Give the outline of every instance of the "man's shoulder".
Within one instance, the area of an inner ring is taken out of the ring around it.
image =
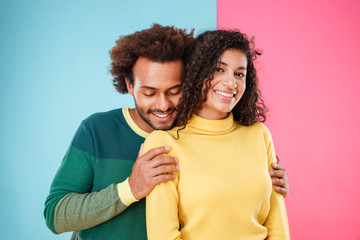
[[[111,135],[116,134],[120,135],[124,133],[125,135],[128,131],[129,127],[124,117],[122,108],[121,108],[103,112],[98,112],[91,115],[82,121],[78,130],[78,134],[76,135],[83,136],[96,136],[96,138],[103,137],[104,139],[111,138]]]
[[[95,124],[99,122],[108,121],[112,121],[116,120],[123,119],[122,107],[117,109],[114,109],[109,111],[103,112],[99,112],[91,114],[91,115],[82,121],[86,123],[87,124]]]
[[[134,133],[127,123],[124,117],[123,109],[119,108],[110,111],[95,113],[83,120],[74,137],[71,145],[81,150],[91,154],[98,158],[106,158],[121,159],[125,158],[132,159],[136,156],[140,145],[144,139]]]
[[[96,135],[98,137],[105,134],[118,125],[122,125],[120,120],[123,118],[122,113],[122,108],[105,112],[101,112],[95,113],[91,115],[82,121],[73,140],[73,144],[79,142],[84,142],[84,139],[89,139]]]
[[[90,130],[97,130],[101,129],[105,130],[109,128],[110,129],[115,128],[113,127],[120,128],[127,127],[127,124],[124,117],[123,110],[122,108],[117,108],[119,109],[114,109],[109,111],[103,112],[98,112],[91,115],[82,121],[82,125],[83,125]]]

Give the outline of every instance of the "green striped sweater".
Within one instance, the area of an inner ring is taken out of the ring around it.
[[[48,226],[55,234],[70,231],[76,231],[73,236],[74,239],[134,239],[146,239],[145,210],[145,203],[144,199],[127,206],[119,199],[117,184],[123,182],[129,177],[133,164],[136,159],[141,144],[145,139],[147,133],[138,128],[129,115],[129,109],[117,109],[104,113],[97,113],[84,120],[77,131],[57,173],[52,183],[49,195],[46,200],[44,214]]]

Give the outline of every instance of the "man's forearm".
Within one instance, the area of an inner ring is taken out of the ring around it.
[[[83,194],[75,193],[71,193],[60,199],[56,206],[55,210],[54,223],[55,231],[58,233],[81,230],[90,228],[107,221],[116,216],[126,209],[127,207],[120,199],[118,193],[116,184],[113,184],[98,192],[87,193]]]

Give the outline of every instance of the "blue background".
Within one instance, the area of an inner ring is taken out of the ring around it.
[[[0,227],[0,239],[70,239],[70,233],[55,235],[47,229],[43,216],[43,206],[53,178],[72,138],[81,120],[93,113],[121,107],[134,106],[130,96],[117,93],[112,85],[112,79],[109,73],[109,51],[120,36],[149,27],[153,22],[190,29],[195,27],[196,33],[216,28],[216,0],[207,0],[195,1],[185,0],[174,3],[165,0],[133,1],[60,1],[20,0],[6,1],[0,0],[0,78],[1,82],[0,93],[0,157],[1,161],[0,174],[0,210],[1,214]]]

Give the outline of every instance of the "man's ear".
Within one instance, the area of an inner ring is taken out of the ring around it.
[[[125,77],[126,86],[127,84],[127,89],[130,95],[133,96],[133,85],[131,84],[130,83],[128,79],[126,78]]]

